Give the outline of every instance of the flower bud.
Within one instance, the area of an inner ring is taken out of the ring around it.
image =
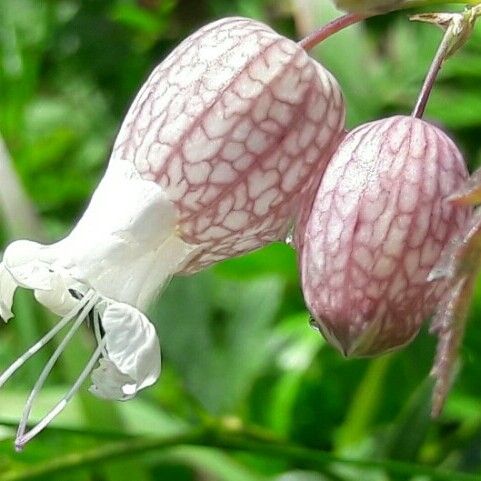
[[[443,249],[466,225],[471,214],[470,207],[453,205],[447,198],[464,183],[468,174],[461,153],[444,132],[425,121],[410,117],[396,116],[360,126],[346,136],[327,167],[312,205],[307,222],[297,227],[304,242],[299,256],[304,297],[308,307],[324,336],[345,355],[374,355],[402,346],[416,335],[423,320],[432,313],[447,286],[442,279],[428,281],[428,275],[439,259]]]

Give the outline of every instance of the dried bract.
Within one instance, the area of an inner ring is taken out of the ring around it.
[[[480,270],[479,263],[481,256],[481,212],[478,208],[459,237],[454,238],[430,274],[429,279],[442,279],[449,285],[437,308],[432,324],[431,331],[439,337],[436,356],[431,374],[436,380],[433,395],[432,412],[433,416],[439,415],[454,378],[456,363],[464,333],[475,282]],[[450,197],[453,202],[467,204],[472,203],[477,205],[480,191],[479,171],[474,173],[466,183]]]

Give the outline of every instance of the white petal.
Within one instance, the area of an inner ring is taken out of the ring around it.
[[[124,401],[134,397],[136,390],[134,389],[132,394],[125,393],[123,390],[125,386],[135,386],[135,382],[127,375],[121,373],[111,361],[107,359],[101,359],[99,367],[92,372],[92,380],[93,384],[89,390],[93,394],[100,398],[104,399]]]
[[[40,260],[43,245],[34,242],[21,240],[14,242],[7,247],[3,259],[5,266],[19,286],[31,289],[36,289],[47,290],[51,289],[51,281],[52,271],[47,263]]]
[[[73,286],[68,286],[65,279],[58,273],[53,273],[51,279],[51,290],[35,290],[34,293],[36,300],[54,313],[62,317],[67,315],[80,301],[80,299],[76,299],[69,291],[69,287],[75,287]]]
[[[102,324],[105,334],[106,350],[111,364],[103,363],[104,370],[102,374],[97,370],[95,380],[94,393],[110,393],[109,397],[115,394],[115,399],[119,399],[118,393],[121,393],[120,399],[132,398],[141,389],[151,385],[159,378],[161,363],[159,342],[154,327],[143,313],[127,304],[112,302],[106,308],[102,316]],[[106,383],[104,387],[100,385],[100,381]]]
[[[3,263],[0,263],[0,316],[5,322],[12,318],[13,314],[11,310],[12,307],[14,294],[17,287],[16,283],[11,275],[5,267]]]

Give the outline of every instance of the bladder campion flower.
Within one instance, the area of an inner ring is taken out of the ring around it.
[[[343,131],[344,109],[341,93],[333,77],[293,42],[279,35],[265,25],[248,19],[228,18],[206,26],[184,41],[152,74],[135,99],[118,134],[107,171],[82,218],[66,239],[47,246],[27,241],[16,241],[6,249],[0,269],[0,317],[10,319],[14,290],[18,287],[32,289],[38,301],[63,319],[0,376],[0,386],[25,362],[66,326],[70,328],[42,372],[27,402],[16,440],[19,449],[49,423],[63,408],[93,370],[91,392],[103,398],[126,400],[157,380],[160,370],[160,349],[154,327],[143,313],[173,274],[193,272],[222,259],[244,253],[286,236],[302,197],[319,178]],[[87,318],[91,319],[98,346],[81,374],[68,393],[30,432],[26,431],[27,421],[34,401],[56,361],[75,332]]]

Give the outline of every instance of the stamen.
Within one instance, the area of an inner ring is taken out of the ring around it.
[[[93,327],[96,340],[98,345],[100,346],[103,342],[103,338],[101,330],[101,325],[100,314],[95,310],[93,314]],[[102,351],[102,355],[104,358],[108,358],[108,356],[104,343],[103,347]]]
[[[67,393],[37,425],[25,434],[18,434],[15,443],[17,451],[21,451],[27,443],[31,440],[47,426],[66,406],[79,389],[85,380],[94,368],[101,355],[102,349],[104,348],[105,338],[95,351],[84,369],[77,380],[72,387]]]
[[[0,388],[4,385],[13,374],[28,360],[53,339],[53,337],[65,327],[68,323],[72,321],[83,308],[87,302],[91,299],[94,293],[93,292],[88,292],[79,304],[73,309],[42,338],[33,345],[6,370],[0,376]]]
[[[54,366],[58,359],[65,349],[67,345],[80,327],[89,313],[98,301],[98,296],[91,295],[87,302],[84,301],[82,309],[77,319],[65,336],[54,352],[42,371],[33,388],[25,405],[22,417],[17,433],[17,439],[22,438],[25,432],[28,421],[32,408],[34,402]]]

